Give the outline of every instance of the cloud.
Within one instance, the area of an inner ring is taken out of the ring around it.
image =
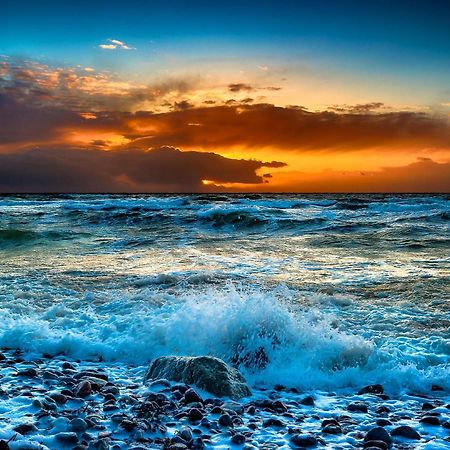
[[[354,105],[335,105],[328,108],[330,111],[341,112],[352,113],[356,114],[361,113],[367,113],[375,111],[381,109],[385,106],[383,102],[371,102],[369,103],[360,104]]]
[[[239,183],[257,185],[264,183],[264,178],[255,172],[263,167],[275,168],[284,167],[285,163],[226,158],[217,154],[191,151],[183,152],[172,147],[161,147],[146,151],[135,149],[115,151],[104,151],[97,148],[82,148],[55,147],[43,149],[33,149],[12,153],[0,154],[0,192],[115,192],[169,191],[178,192],[206,191],[212,189],[204,184],[202,180],[212,180],[214,184],[229,183]]]
[[[164,145],[209,148],[213,149],[234,146],[249,148],[275,148],[281,150],[300,152],[323,151],[350,151],[372,149],[376,148],[390,153],[394,149],[408,151],[427,148],[450,148],[450,121],[444,117],[412,112],[360,113],[311,112],[301,108],[289,107],[278,107],[268,104],[243,104],[235,105],[231,101],[229,105],[196,108],[160,114],[137,113],[132,120],[136,127],[142,130],[149,129],[153,130],[150,136],[144,131],[132,138],[140,141],[134,144],[150,147]],[[189,127],[188,123],[199,123],[202,127]]]
[[[135,48],[130,46],[126,44],[122,41],[115,39],[107,39],[108,44],[100,44],[98,47],[105,50],[135,50]]]
[[[245,92],[249,92],[259,90],[278,91],[282,89],[281,87],[273,86],[259,87],[244,83],[233,83],[228,85],[228,89],[229,91],[234,93]]]
[[[194,107],[194,104],[193,104],[186,100],[182,100],[182,101],[174,103],[173,109],[183,111]]]
[[[255,89],[254,87],[248,84],[242,83],[233,83],[228,85],[228,90],[231,92],[235,92],[248,91],[246,92],[252,91]]]
[[[177,78],[171,77],[159,80],[147,85],[136,85],[122,80],[109,73],[90,70],[86,72],[86,68],[70,67],[54,67],[36,62],[19,60],[0,61],[0,93],[6,94],[16,100],[42,106],[48,105],[52,107],[59,106],[80,111],[127,111],[138,108],[145,104],[147,108],[149,104],[157,105],[167,100],[171,104],[179,97],[195,90],[200,83],[200,79],[196,77],[189,77]]]
[[[16,84],[11,88],[0,89],[0,113],[3,119],[0,123],[0,145],[13,143],[26,145],[44,143],[57,139],[64,143],[64,137],[74,132],[88,134],[109,132],[127,139],[131,148],[137,146],[144,149],[167,145],[184,148],[198,148],[203,150],[234,147],[254,149],[267,148],[296,152],[328,151],[343,152],[375,149],[389,153],[394,150],[409,152],[431,148],[450,149],[450,122],[448,118],[425,113],[411,112],[358,113],[312,112],[296,107],[278,107],[268,104],[235,103],[231,102],[227,105],[196,107],[188,101],[170,103],[175,110],[162,113],[139,111],[135,113],[107,110],[95,112],[79,111],[52,99],[54,94],[35,89],[32,94],[24,94],[22,85]],[[93,139],[105,139],[96,135]]]

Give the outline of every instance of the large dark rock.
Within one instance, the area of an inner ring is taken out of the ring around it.
[[[389,448],[392,444],[392,439],[388,432],[383,428],[381,427],[378,427],[371,429],[366,435],[364,439],[365,442],[374,441],[380,441],[384,442]]]
[[[239,399],[252,394],[243,376],[236,370],[218,358],[206,356],[196,357],[186,357],[168,356],[155,359],[150,365],[144,378],[144,382],[151,381],[163,378],[173,381],[182,382],[188,384],[193,384],[219,397],[229,397],[233,399]]]

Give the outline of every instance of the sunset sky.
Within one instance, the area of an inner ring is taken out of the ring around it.
[[[2,2],[0,37],[0,192],[152,192],[244,191],[285,192],[450,192],[450,1],[270,1],[215,2],[191,1],[40,1]]]

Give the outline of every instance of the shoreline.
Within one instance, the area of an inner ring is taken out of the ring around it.
[[[405,393],[390,397],[380,388],[367,388],[368,392],[341,394],[329,392],[301,392],[278,385],[270,389],[252,389],[252,395],[237,402],[216,398],[196,387],[164,381],[145,386],[142,379],[147,366],[130,366],[107,362],[76,361],[63,356],[38,358],[17,350],[6,350],[0,353],[0,442],[0,449],[23,450],[70,449],[82,450],[107,449],[152,449],[216,448],[220,449],[237,448],[255,449],[322,448],[344,449],[359,448],[388,448],[381,443],[368,446],[367,435],[371,429],[382,427],[392,441],[392,448],[405,449],[416,448],[437,449],[450,447],[450,394],[436,386],[428,393]],[[186,398],[186,392],[190,387],[198,396]]]

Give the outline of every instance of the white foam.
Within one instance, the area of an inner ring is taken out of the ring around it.
[[[447,354],[443,353],[448,344],[435,337],[428,351],[422,339],[387,338],[377,344],[369,337],[360,336],[350,329],[341,330],[336,316],[321,313],[318,309],[296,306],[295,293],[285,288],[266,291],[242,288],[231,285],[224,288],[190,291],[177,295],[156,291],[154,287],[134,298],[98,299],[94,296],[69,300],[36,309],[31,300],[22,299],[18,304],[12,296],[10,304],[4,304],[1,312],[3,319],[0,335],[0,346],[18,348],[52,354],[64,353],[76,358],[116,360],[143,364],[160,355],[214,355],[229,361],[238,354],[243,357],[262,348],[270,361],[264,370],[243,369],[253,383],[282,384],[304,388],[336,389],[375,382],[388,383],[394,389],[411,388],[428,390],[432,382],[448,387],[450,370]]]

